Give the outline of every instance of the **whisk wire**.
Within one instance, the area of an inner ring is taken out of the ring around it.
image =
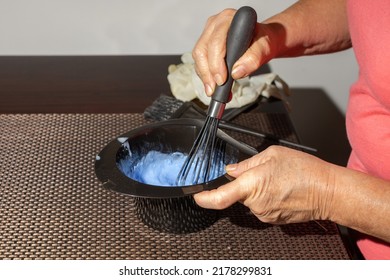
[[[177,185],[193,184],[197,184],[207,182],[210,177],[210,173],[213,168],[212,164],[213,165],[215,161],[215,145],[218,126],[219,120],[213,117],[207,116],[206,120],[193,145],[185,162],[179,172],[177,179]],[[190,181],[187,179],[191,179]]]
[[[196,153],[196,156],[199,157],[200,161],[200,165],[195,166],[195,170],[197,170],[197,175],[194,181],[194,182],[198,183],[200,179],[204,181],[203,182],[207,179],[209,170],[209,164],[207,164],[211,161],[209,160],[210,154],[208,147],[209,147],[210,141],[213,142],[213,139],[209,133],[212,125],[211,118],[208,118],[208,119],[205,125],[205,129],[200,140],[198,153]]]
[[[177,185],[184,185],[186,182],[190,168],[193,164],[196,158],[195,166],[198,166],[199,160],[199,158],[195,156],[197,154],[200,147],[199,143],[200,143],[204,133],[207,122],[207,119],[205,124],[202,128],[200,132],[195,140],[187,157],[182,167],[179,172],[177,179]],[[196,180],[195,179],[196,174],[194,171],[192,174],[192,181]]]
[[[216,144],[215,153],[213,153],[213,157],[211,161],[214,166],[212,170],[212,174],[210,174],[210,177],[213,178],[217,177],[218,175],[223,173],[224,172],[224,168],[226,161],[225,156],[226,146],[226,142],[225,142],[220,139],[216,139]]]
[[[216,168],[218,167],[218,162],[216,162],[216,158],[218,158],[218,149],[215,148],[217,140],[216,135],[218,127],[218,123],[219,123],[218,119],[214,119],[213,124],[212,122],[212,127],[210,127],[210,131],[209,140],[207,141],[211,140],[211,148],[209,151],[205,151],[209,154],[207,156],[209,157],[207,161],[205,163],[207,162],[207,167],[203,181],[206,182],[210,177],[210,172]],[[213,164],[214,168],[211,168]]]

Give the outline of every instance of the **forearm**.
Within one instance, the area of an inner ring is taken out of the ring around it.
[[[377,237],[390,243],[390,182],[373,177],[363,173],[336,166],[334,170],[334,186],[331,203],[328,210],[329,219],[337,223],[354,229],[361,232]]]
[[[305,55],[328,53],[346,49],[351,47],[348,25],[345,0],[303,0],[296,3],[284,11],[264,21],[270,29],[270,43],[274,42],[279,45],[273,47],[273,57],[287,57]],[[274,40],[273,36],[278,39]],[[284,38],[281,42],[280,38]]]

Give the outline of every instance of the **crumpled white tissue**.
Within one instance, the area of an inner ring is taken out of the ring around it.
[[[232,100],[226,104],[226,109],[233,108],[239,108],[255,101],[261,95],[268,98],[272,96],[282,100],[288,105],[287,98],[290,94],[289,85],[275,73],[268,73],[244,78],[235,81],[232,88]],[[206,105],[209,105],[211,98],[206,95],[203,83],[196,73],[191,53],[184,53],[181,58],[182,63],[177,65],[169,65],[168,70],[168,79],[173,96],[179,100],[186,102],[197,98]],[[280,83],[281,88],[277,87]]]

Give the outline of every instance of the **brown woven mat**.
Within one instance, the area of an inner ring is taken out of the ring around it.
[[[149,228],[136,218],[133,199],[127,196],[110,192],[102,188],[94,173],[94,163],[96,154],[113,138],[145,123],[142,115],[138,114],[72,115],[39,114],[35,115],[0,115],[0,259],[7,259],[349,259],[335,224],[328,222],[321,222],[327,232],[315,223],[308,223],[280,226],[274,226],[262,223],[252,216],[245,207],[238,204],[219,213],[219,219],[210,227],[200,232],[180,235],[160,232]],[[240,124],[255,123],[264,131],[270,132],[290,140],[296,139],[282,114],[258,114],[244,114],[236,119]],[[261,140],[232,133],[234,137],[247,142],[261,144]]]

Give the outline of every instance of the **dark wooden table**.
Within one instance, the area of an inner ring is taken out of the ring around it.
[[[33,113],[131,113],[142,112],[155,99],[162,94],[170,94],[169,84],[167,80],[167,69],[170,64],[180,64],[180,56],[170,56],[15,56],[6,56],[0,57],[0,114]],[[346,165],[350,149],[345,132],[344,116],[337,108],[323,90],[316,88],[292,88],[292,95],[289,100],[292,106],[291,118],[302,144],[317,148],[319,157],[330,162],[341,165]],[[351,246],[352,254],[356,257],[355,249],[348,239],[348,231],[344,228],[340,229],[347,245]]]

